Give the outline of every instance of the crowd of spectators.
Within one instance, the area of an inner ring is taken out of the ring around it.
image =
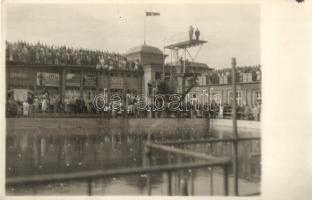
[[[137,70],[141,69],[141,64],[137,61],[128,61],[126,57],[118,53],[111,52],[107,51],[83,49],[84,48],[77,49],[69,47],[63,46],[48,45],[40,43],[40,42],[33,44],[22,41],[14,42],[10,42],[6,41],[6,57],[8,61],[31,64],[31,63],[38,64],[70,65],[91,65],[96,66],[97,69],[116,69],[133,70]]]
[[[153,111],[154,105],[148,105],[149,109],[139,110],[140,102],[135,94],[127,94],[127,102],[113,102],[103,105],[103,109],[99,111],[94,106],[94,102],[76,97],[65,97],[63,102],[58,94],[50,93],[46,91],[35,95],[29,95],[25,101],[14,99],[13,95],[8,95],[7,108],[7,112],[8,116],[30,116],[36,113],[80,113],[99,114],[105,117],[175,117],[179,118],[190,117],[196,117],[200,118],[205,117],[222,118],[231,116],[232,109],[230,105],[225,104],[221,105],[213,103],[210,106],[206,105],[199,105],[195,106],[190,102],[182,104],[181,111],[174,112],[167,109],[163,111]],[[141,70],[143,66],[137,61],[128,61],[126,57],[120,54],[106,51],[83,49],[76,49],[64,46],[45,45],[39,42],[34,44],[23,42],[25,41],[11,42],[6,41],[6,60],[14,62],[32,64],[74,65],[94,65],[97,69],[110,70],[114,69],[135,70]],[[249,67],[237,67],[237,76],[236,80],[239,82],[261,81],[261,65]],[[261,111],[259,105],[246,105],[237,107],[238,119],[259,120]],[[224,84],[231,83],[232,73],[230,68],[226,69],[215,70],[208,76],[208,81],[213,84]],[[118,109],[112,109],[116,104],[120,104]],[[184,108],[190,108],[189,110]]]
[[[238,67],[236,69],[236,81],[239,82],[248,82],[261,81],[261,70],[260,65],[256,66]],[[232,77],[232,69],[230,68],[223,68],[225,69],[221,69],[212,71],[208,77],[208,83],[213,84],[227,84],[231,83]]]
[[[231,118],[232,112],[232,107],[227,104],[222,105],[212,102],[209,107],[208,104],[193,104],[192,102],[182,103],[179,111],[173,111],[168,108],[168,106],[164,106],[165,109],[159,110],[155,109],[161,107],[161,104],[156,105],[152,104],[142,104],[140,97],[134,94],[127,93],[126,102],[118,101],[112,101],[108,104],[100,101],[97,102],[97,107],[102,109],[96,109],[93,101],[88,101],[78,98],[70,98],[66,99],[62,102],[59,95],[46,92],[45,93],[33,96],[34,95],[29,95],[26,101],[15,100],[13,95],[8,97],[7,108],[7,116],[12,117],[25,116],[29,117],[34,116],[38,113],[73,114],[89,114],[101,116],[105,118],[164,118],[162,117],[171,118]],[[249,120],[260,120],[261,108],[260,103],[252,106],[247,105],[239,106],[237,108],[237,115],[238,119]],[[145,109],[140,109],[143,105]]]
[[[261,112],[261,107],[260,103],[256,103],[255,105],[250,105],[246,104],[242,105],[237,105],[236,111],[237,115],[237,119],[246,120],[254,120],[258,121],[260,120]],[[210,109],[210,117],[213,118],[231,118],[232,114],[232,106],[226,103],[224,104],[218,104],[214,102],[212,102]]]

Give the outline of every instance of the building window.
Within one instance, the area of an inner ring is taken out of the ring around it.
[[[262,71],[258,70],[256,72],[256,81],[261,81],[261,72]]]
[[[262,98],[262,96],[261,91],[256,91],[255,94],[255,99],[257,103],[260,103]]]
[[[170,80],[170,73],[165,73],[165,80],[168,81]]]
[[[155,75],[155,80],[160,80],[161,78],[161,72],[156,72]]]
[[[217,103],[217,104],[221,103],[221,95],[217,92],[213,92],[211,93],[210,102],[213,103]]]
[[[241,105],[241,99],[242,101],[241,96],[241,91],[237,91],[236,93],[236,97],[237,105]],[[228,96],[228,102],[231,106],[232,105],[233,95],[233,93],[229,91]]]

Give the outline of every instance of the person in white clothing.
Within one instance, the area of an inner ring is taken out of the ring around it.
[[[46,112],[47,110],[47,99],[46,95],[44,95],[42,101],[42,112]]]
[[[23,116],[29,116],[29,105],[25,100],[23,103]]]
[[[222,104],[220,104],[219,114],[219,118],[223,118],[223,109],[224,109]]]

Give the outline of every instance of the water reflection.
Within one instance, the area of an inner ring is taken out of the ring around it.
[[[40,133],[8,134],[7,138],[6,165],[6,176],[11,177],[31,175],[73,172],[77,172],[100,169],[111,169],[137,167],[142,167],[142,143],[148,136],[143,133],[130,133],[126,134],[120,131],[114,132],[112,135],[110,131],[105,133],[100,129],[87,131],[96,133],[87,135],[79,134],[75,134],[75,130],[67,134]],[[121,191],[126,195],[130,195],[147,194],[146,181],[146,175],[143,174],[139,176],[116,177],[96,180],[93,183],[93,193],[101,195],[121,195]],[[62,183],[31,186],[11,187],[7,189],[7,193],[16,195],[21,194],[44,194],[85,195],[87,190],[86,183],[80,182],[66,182]],[[251,185],[251,190],[258,190],[260,174],[260,160],[250,160],[250,153],[260,152],[260,142],[244,142],[239,145],[240,176],[250,181],[245,185]],[[205,153],[216,156],[231,155],[232,151],[232,143],[227,143],[223,144],[217,143],[215,144],[198,144],[179,146],[176,147]],[[208,195],[212,193],[207,188],[203,189],[203,186],[207,187],[211,177],[211,172],[205,170],[193,171],[195,192],[194,190],[195,195]],[[153,152],[152,165],[189,162],[196,160],[159,151]],[[155,141],[163,141],[183,139],[198,139],[208,137],[201,135],[193,136],[190,131],[183,130],[179,133],[152,133],[151,138]],[[162,195],[167,195],[167,190],[165,174],[153,174],[152,177],[153,194]],[[190,174],[186,171],[176,172],[173,178],[173,194],[181,194],[179,190],[181,177]],[[222,195],[222,176],[218,170],[214,170],[214,194]],[[203,185],[199,184],[204,181],[208,181]]]

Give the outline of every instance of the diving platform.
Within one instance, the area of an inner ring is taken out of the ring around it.
[[[180,49],[184,49],[196,46],[205,44],[206,43],[208,42],[203,40],[198,40],[194,39],[192,40],[188,40],[171,44],[167,46],[164,47],[167,49],[172,49],[170,50]]]

